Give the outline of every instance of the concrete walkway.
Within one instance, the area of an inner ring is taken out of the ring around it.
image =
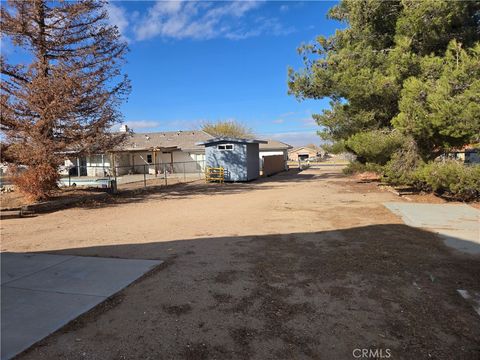
[[[161,263],[161,261],[120,259],[39,254],[1,253],[1,359],[8,359],[21,352],[111,296],[153,268]]]
[[[383,204],[392,212],[402,217],[403,221],[410,226],[422,228],[438,233],[444,240],[445,244],[457,250],[472,254],[480,254],[480,211],[470,206],[463,204],[436,204],[402,203],[390,202]]]

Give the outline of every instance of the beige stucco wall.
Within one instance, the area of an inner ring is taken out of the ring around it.
[[[298,155],[302,155],[306,154],[310,157],[314,157],[317,156],[317,152],[316,151],[312,149],[308,149],[302,148],[303,149],[294,150],[288,153],[288,156],[289,160],[298,161]]]

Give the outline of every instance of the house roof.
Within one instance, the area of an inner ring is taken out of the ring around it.
[[[314,149],[309,147],[301,146],[303,147],[298,147],[294,148],[289,151],[290,153],[300,151],[303,149],[307,151],[310,151],[316,153],[322,150],[320,149]]]
[[[202,142],[197,143],[197,145],[209,145],[217,143],[227,142],[234,143],[252,143],[265,144],[268,142],[264,140],[252,139],[241,138],[225,137],[218,137],[214,138],[208,139]]]
[[[197,145],[197,143],[211,139],[212,136],[200,130],[193,130],[191,131],[177,131],[161,132],[139,133],[133,133],[127,137],[126,141],[116,150],[120,150],[127,151],[157,148],[170,148],[175,147],[181,150],[188,151],[202,151],[204,146]]]
[[[138,151],[156,149],[160,150],[165,149],[171,150],[176,148],[185,151],[196,151],[200,152],[204,151],[204,146],[199,143],[204,143],[215,138],[211,135],[201,130],[185,130],[183,131],[153,132],[145,133],[133,133],[129,134],[124,142],[114,150],[119,151]],[[253,140],[259,143],[260,150],[279,150],[290,149],[293,147],[283,142],[272,140]],[[252,142],[253,139],[236,139],[237,143],[240,140],[244,142]],[[234,142],[232,138],[223,138],[225,141]]]
[[[281,150],[292,149],[292,146],[288,144],[278,141],[269,139],[268,141],[267,139],[267,143],[261,143],[260,146],[260,150]]]

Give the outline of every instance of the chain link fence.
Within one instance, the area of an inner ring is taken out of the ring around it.
[[[179,183],[183,183],[201,180],[205,178],[205,165],[204,161],[190,161],[186,162],[165,163],[119,166],[112,167],[104,166],[78,166],[62,169],[59,184],[60,187],[93,187],[109,189],[114,192],[117,191],[156,186],[166,186]]]

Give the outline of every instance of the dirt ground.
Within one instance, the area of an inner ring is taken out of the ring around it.
[[[456,289],[480,290],[480,258],[458,253],[446,248],[434,234],[406,226],[383,206],[382,202],[403,200],[371,183],[361,183],[343,176],[339,170],[327,168],[286,173],[246,184],[205,185],[200,182],[176,186],[156,192],[124,195],[106,204],[98,203],[29,218],[2,220],[2,251],[50,253],[165,260],[164,264],[108,301],[44,340],[18,358],[27,359],[354,359],[354,349],[371,349],[392,359],[480,359],[480,320],[472,308],[456,293]]]
[[[79,198],[83,201],[95,201],[96,195],[107,192],[107,189],[103,189],[98,187],[63,187],[56,190],[49,195],[48,201],[67,200],[75,198]],[[28,198],[18,191],[12,191],[14,192],[0,193],[0,210],[18,208],[35,203],[35,201]],[[156,191],[166,186],[165,184],[165,180],[160,178],[156,179],[148,179],[144,186],[144,181],[139,181],[128,183],[122,183],[117,186],[118,190],[123,191],[130,191],[143,190],[145,186],[153,191]],[[189,178],[175,177],[167,178],[167,185],[171,185],[196,181]]]

